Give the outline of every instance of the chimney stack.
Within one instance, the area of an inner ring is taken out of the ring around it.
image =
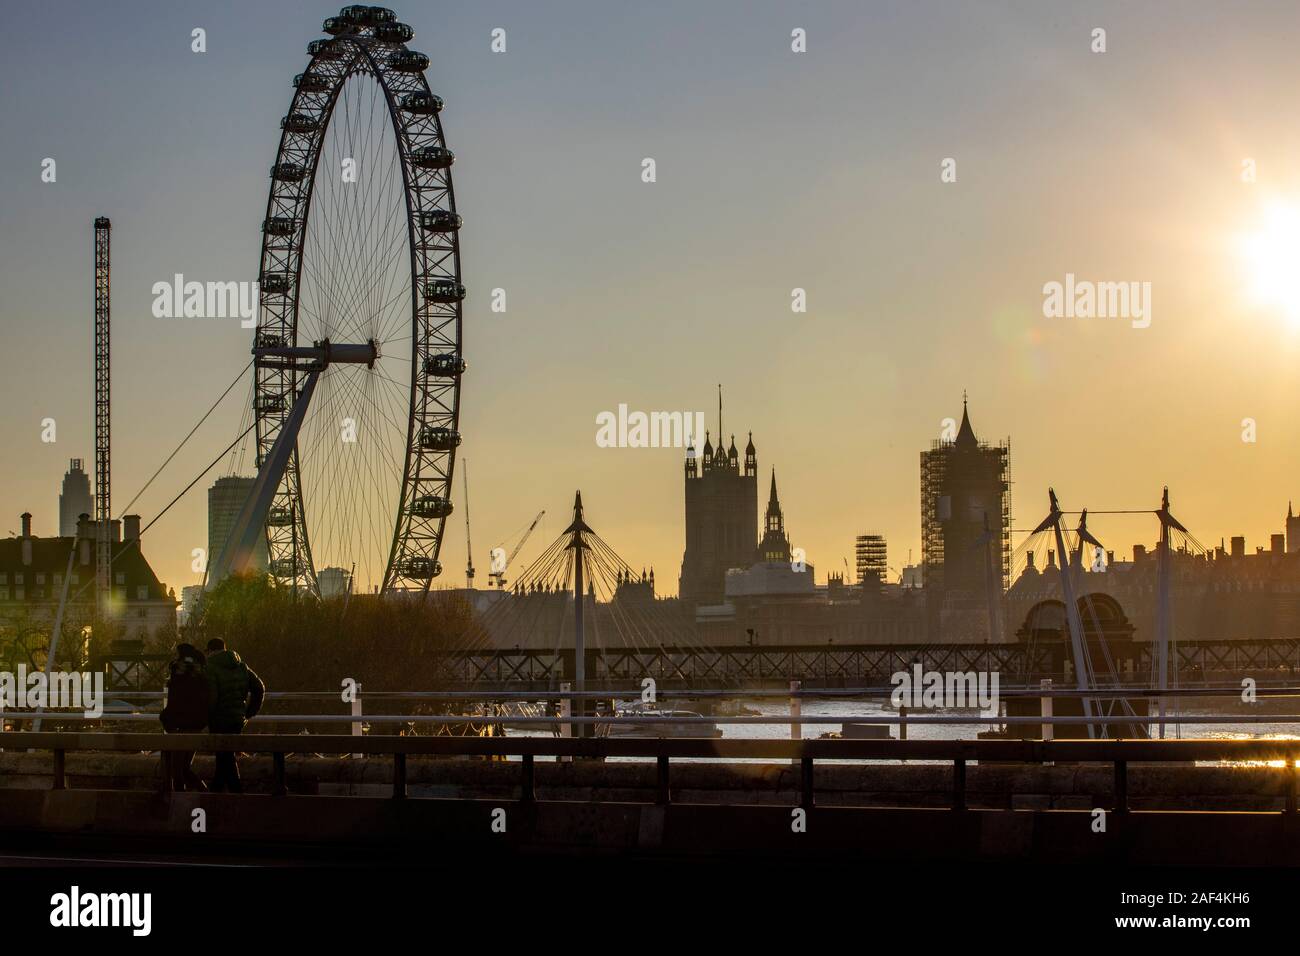
[[[140,529],[141,517],[136,514],[123,516],[123,541],[128,542],[137,541],[140,537]]]
[[[30,512],[26,512],[21,515],[22,528],[21,551],[21,561],[24,566],[31,566],[33,562],[33,541],[31,533],[31,522],[32,516]]]
[[[83,566],[90,566],[92,553],[91,546],[94,537],[94,526],[88,513],[82,513],[78,516],[77,529],[77,536],[79,551],[78,562]]]

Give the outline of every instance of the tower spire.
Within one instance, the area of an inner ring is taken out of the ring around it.
[[[770,494],[764,521],[764,534],[758,549],[758,560],[765,562],[785,562],[790,560],[790,552],[789,539],[785,533],[784,520],[777,493],[774,467],[771,472]]]
[[[969,419],[967,396],[963,389],[963,414],[958,433],[955,440],[955,444],[960,447],[973,447],[979,445]]]

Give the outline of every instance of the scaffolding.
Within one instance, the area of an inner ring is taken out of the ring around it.
[[[947,557],[945,550],[950,536],[949,523],[954,519],[969,526],[970,536],[983,535],[983,515],[978,517],[963,510],[962,491],[977,488],[983,501],[993,497],[998,504],[983,510],[990,520],[989,531],[994,535],[1003,592],[1009,587],[1012,555],[1011,539],[1012,509],[1008,474],[1010,441],[992,445],[983,441],[970,448],[960,448],[951,439],[931,442],[931,449],[920,454],[922,527],[921,531],[923,587],[942,590],[953,576],[945,574]],[[983,553],[952,555],[953,560],[983,567]]]
[[[865,534],[857,536],[855,549],[856,561],[856,573],[859,582],[865,587],[869,582],[885,583],[888,571],[886,538],[879,534]]]

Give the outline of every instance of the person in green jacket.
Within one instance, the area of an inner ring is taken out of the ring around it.
[[[244,663],[236,652],[227,649],[222,638],[212,638],[207,645],[207,657],[204,671],[209,687],[209,732],[215,734],[237,734],[242,732],[246,721],[257,715],[264,699],[265,685],[255,672]],[[216,771],[211,790],[216,793],[226,789],[233,793],[242,793],[237,758],[233,752],[220,752],[215,755]]]

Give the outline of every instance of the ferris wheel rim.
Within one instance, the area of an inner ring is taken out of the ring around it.
[[[440,116],[442,101],[431,92],[424,74],[429,58],[405,46],[412,32],[380,7],[348,7],[342,12],[368,11],[336,33],[338,17],[325,21],[333,39],[314,41],[309,47],[311,62],[295,80],[296,90],[282,124],[264,222],[259,275],[259,318],[254,335],[255,348],[277,335],[283,344],[298,344],[301,329],[303,263],[324,142],[344,85],[359,75],[371,76],[380,88],[401,171],[409,267],[410,382],[407,391],[405,456],[380,591],[426,592],[441,569],[438,557],[448,515],[459,428],[463,328],[459,225],[450,169],[454,156],[446,146]],[[303,494],[300,449],[295,445],[265,528],[272,578],[319,594],[310,530],[312,518]],[[259,466],[296,396],[297,374],[258,360],[253,395]],[[387,21],[363,22],[376,11],[387,14]],[[405,39],[380,39],[385,30]],[[284,227],[288,235],[272,234]]]

